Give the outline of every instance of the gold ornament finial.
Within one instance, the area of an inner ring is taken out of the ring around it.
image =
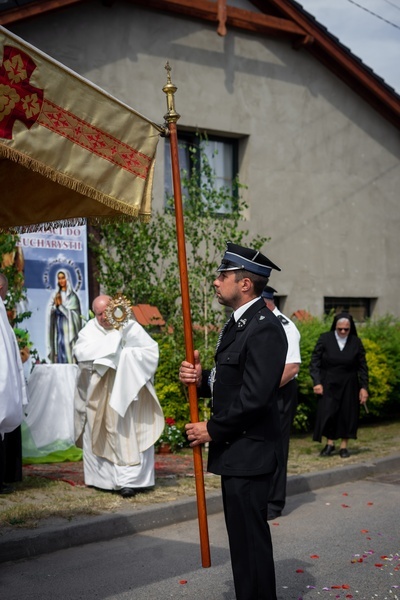
[[[170,123],[174,122],[176,123],[180,116],[175,110],[174,99],[174,95],[178,88],[172,83],[171,76],[171,67],[168,60],[165,66],[167,73],[167,81],[166,85],[162,88],[164,92],[167,96],[167,104],[168,112],[164,116],[165,122]]]
[[[170,66],[169,61],[167,61],[165,67],[165,68],[167,72],[167,81],[169,85],[171,82],[171,70],[172,70]]]

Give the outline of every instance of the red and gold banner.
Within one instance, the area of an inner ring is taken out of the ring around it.
[[[126,215],[132,218],[150,219],[152,185],[156,149],[161,128],[112,96],[0,26],[0,184],[1,188],[0,229],[18,227],[33,229],[43,223],[55,222],[60,225],[82,218],[100,219]]]

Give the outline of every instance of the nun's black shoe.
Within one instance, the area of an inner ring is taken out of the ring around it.
[[[339,454],[341,458],[348,458],[350,455],[349,450],[348,452],[347,448],[343,448],[339,450]]]
[[[124,487],[119,490],[119,494],[123,497],[132,497],[136,495],[138,491],[138,490],[134,488]]]
[[[335,446],[333,445],[327,444],[324,448],[320,453],[320,456],[330,456],[335,450]]]

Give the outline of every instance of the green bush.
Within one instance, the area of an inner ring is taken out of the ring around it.
[[[370,318],[363,326],[359,328],[359,334],[363,341],[367,339],[376,343],[380,351],[385,358],[387,366],[389,370],[389,378],[390,390],[388,393],[387,401],[380,403],[380,416],[384,418],[391,417],[399,414],[400,406],[399,400],[400,396],[400,372],[399,368],[400,356],[400,320],[390,315],[387,315],[379,319],[372,321]]]
[[[384,405],[389,401],[392,388],[390,383],[391,371],[385,354],[377,343],[363,337],[362,340],[366,353],[366,357],[369,374],[369,398],[367,403],[369,412],[375,416],[381,416]],[[361,418],[367,414],[361,411]]]
[[[313,426],[316,410],[316,406],[317,398],[313,392],[313,383],[309,371],[309,366],[313,350],[318,339],[321,334],[329,329],[328,321],[329,317],[325,319],[319,319],[315,317],[311,317],[303,321],[296,321],[296,325],[300,331],[301,339],[300,343],[301,357],[302,361],[297,379],[298,385],[299,402],[292,427],[294,431],[299,432],[309,431]]]
[[[152,337],[158,342],[159,348],[159,363],[155,378],[155,389],[166,418],[173,418],[178,428],[183,430],[184,426],[189,420],[189,408],[184,387],[178,380],[178,373],[180,364],[184,356],[183,345],[178,343],[174,335],[170,333],[156,334]]]
[[[369,387],[368,414],[361,410],[361,418],[364,420],[368,418],[383,419],[394,413],[398,415],[400,382],[400,377],[397,366],[400,361],[400,322],[390,316],[374,322],[369,321],[364,325],[358,325],[357,329],[366,351],[367,362],[369,369]],[[186,387],[180,384],[178,377],[179,366],[185,355],[185,347],[182,330],[182,323],[178,321],[164,332],[152,335],[159,345],[160,355],[159,366],[156,374],[155,387],[166,417],[174,419],[178,428],[184,432],[184,425],[190,421],[190,415],[187,391]],[[333,316],[329,315],[321,319],[314,317],[307,320],[296,322],[301,335],[300,345],[302,361],[298,377],[299,403],[292,429],[297,432],[312,431],[316,414],[317,398],[313,391],[313,384],[309,371],[311,356],[319,336],[330,329]],[[213,364],[214,349],[218,333],[216,330],[208,331],[199,328],[193,331],[194,348],[199,349],[203,368],[211,368]],[[210,414],[209,399],[198,398],[199,419],[207,419]]]

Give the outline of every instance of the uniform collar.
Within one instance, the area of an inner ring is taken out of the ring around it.
[[[233,315],[236,323],[238,322],[240,318],[247,310],[253,304],[258,300],[261,298],[257,297],[256,297],[240,307],[234,311]]]

